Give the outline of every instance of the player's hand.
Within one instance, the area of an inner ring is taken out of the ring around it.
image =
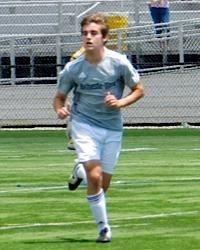
[[[67,107],[64,107],[60,108],[58,111],[57,109],[57,114],[59,119],[64,119],[68,116],[70,115],[70,111]]]
[[[116,108],[120,108],[120,100],[119,100],[113,95],[109,92],[108,91],[104,99],[106,105],[110,107]]]

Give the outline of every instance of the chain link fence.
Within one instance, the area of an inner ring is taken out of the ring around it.
[[[57,76],[60,71],[69,60],[72,53],[81,47],[81,40],[79,24],[84,15],[95,12],[104,12],[108,17],[111,26],[110,39],[106,46],[125,54],[140,73],[145,87],[146,95],[139,103],[123,109],[124,124],[133,124],[188,123],[200,123],[200,118],[199,103],[200,105],[199,91],[200,67],[200,1],[170,1],[171,18],[169,23],[170,32],[159,37],[155,37],[155,27],[151,20],[147,2],[143,1],[73,1],[73,3],[66,1],[34,1],[30,0],[12,1],[4,1],[0,0],[0,62],[0,127],[14,126],[57,125],[62,125],[66,122],[58,120],[52,108],[52,100],[55,93]],[[161,42],[167,46],[161,47]]]
[[[7,0],[0,0],[0,34],[48,34],[62,32],[79,32],[79,23],[83,16],[92,12],[102,12],[110,14],[123,13],[127,15],[129,20],[129,26],[142,25],[148,24],[152,22],[149,11],[148,5],[148,1],[140,0],[106,0],[108,1],[100,0],[101,1],[93,0],[85,0],[79,1],[75,0],[71,1],[67,0],[63,1],[47,0],[44,1],[40,0],[23,0],[19,1]],[[170,17],[171,21],[186,20],[200,18],[200,1],[190,0],[187,1],[183,0],[170,0]]]

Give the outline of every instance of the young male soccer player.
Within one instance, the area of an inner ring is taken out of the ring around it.
[[[105,44],[108,38],[108,33],[109,29],[106,17],[98,13],[84,17],[81,23],[81,31],[85,53],[72,62],[67,63],[60,75],[58,82],[57,92],[54,98],[54,108],[60,119],[70,116],[72,125],[72,136],[74,141],[79,162],[83,163],[87,176],[87,199],[99,230],[99,235],[96,242],[109,242],[111,239],[111,230],[108,220],[106,208],[105,193],[109,186],[116,163],[119,155],[121,144],[123,124],[120,109],[135,102],[144,96],[144,90],[137,71],[133,67],[125,56],[105,48]],[[66,99],[68,94],[72,89],[74,92],[73,102],[70,112],[64,105]],[[125,85],[130,88],[130,93],[126,96],[122,96]],[[78,181],[78,173],[76,176]]]

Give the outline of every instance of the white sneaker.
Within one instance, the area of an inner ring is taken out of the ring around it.
[[[105,228],[101,230],[97,239],[96,240],[97,243],[107,243],[111,241],[111,232],[106,226]]]
[[[82,167],[81,163],[75,163],[75,165],[73,169],[72,175],[70,177],[68,181],[68,186],[69,190],[73,191],[73,190],[77,189],[77,188],[80,184],[82,182],[83,178],[78,177],[77,173],[80,167]]]

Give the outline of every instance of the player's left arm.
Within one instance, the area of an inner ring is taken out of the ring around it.
[[[125,107],[134,103],[143,97],[144,95],[145,94],[143,85],[141,81],[139,80],[134,86],[131,90],[130,93],[126,96],[120,99],[118,99],[113,95],[109,92],[107,94],[104,99],[106,104],[107,105],[111,107],[117,108],[121,108]]]

